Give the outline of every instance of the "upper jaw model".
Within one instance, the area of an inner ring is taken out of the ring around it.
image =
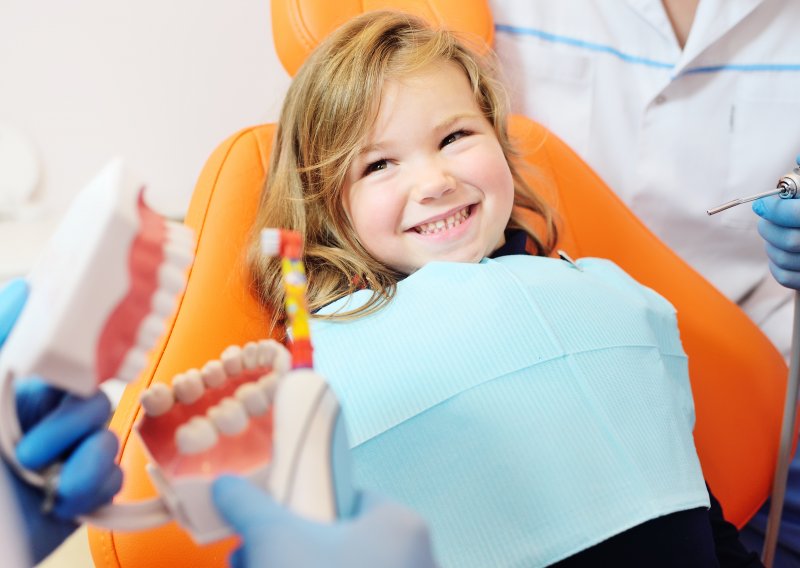
[[[324,379],[313,371],[305,301],[305,277],[298,235],[273,230],[266,239],[267,254],[282,256],[293,340],[290,351],[271,339],[228,348],[219,359],[176,376],[170,385],[154,384],[142,394],[143,415],[136,428],[152,460],[148,469],[160,496],[146,501],[107,505],[81,520],[112,530],[142,530],[176,520],[201,544],[232,534],[211,503],[211,483],[221,472],[239,473],[272,493],[275,499],[301,514],[322,522],[350,515],[356,498],[347,474],[347,443],[338,402]],[[119,160],[108,165],[76,198],[28,280],[30,295],[0,356],[0,448],[8,462],[26,482],[51,492],[57,473],[28,471],[15,460],[15,447],[22,435],[16,411],[13,383],[37,375],[56,387],[80,396],[92,396],[103,382],[113,377],[129,383],[138,377],[148,364],[148,354],[160,339],[186,284],[196,248],[191,229],[164,219],[144,204],[142,185],[130,178]]]
[[[83,396],[93,395],[101,382],[113,377],[129,383],[145,369],[149,352],[163,333],[165,321],[169,319],[186,282],[186,273],[193,259],[194,239],[189,228],[165,219],[147,207],[143,200],[143,187],[127,174],[121,161],[113,161],[78,195],[51,239],[48,247],[29,276],[30,296],[0,356],[0,370],[17,378],[38,375],[61,389]]]

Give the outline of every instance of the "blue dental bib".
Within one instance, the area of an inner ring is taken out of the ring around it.
[[[438,561],[445,567],[540,566],[551,564],[655,517],[710,504],[693,441],[694,412],[685,354],[680,343],[674,310],[665,299],[637,283],[610,261],[583,258],[576,266],[560,260],[526,256],[508,256],[475,264],[432,262],[399,283],[396,297],[375,314],[348,322],[313,321],[316,369],[326,377],[339,398],[346,416],[357,485],[387,494],[419,511],[429,522]],[[361,306],[372,295],[366,289],[326,307],[320,313],[328,314]]]

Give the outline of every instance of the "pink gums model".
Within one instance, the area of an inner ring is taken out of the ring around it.
[[[144,205],[141,185],[128,179],[120,162],[114,162],[103,170],[77,197],[53,236],[50,245],[29,277],[30,296],[0,358],[0,367],[15,377],[40,376],[59,388],[84,396],[93,395],[100,383],[110,378],[132,381],[144,370],[149,352],[163,333],[165,320],[169,319],[186,282],[186,271],[193,258],[193,240],[190,229],[163,219]]]

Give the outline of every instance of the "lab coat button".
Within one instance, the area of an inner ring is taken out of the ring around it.
[[[666,98],[664,95],[659,95],[653,100],[654,104],[659,105],[663,104],[667,99]]]

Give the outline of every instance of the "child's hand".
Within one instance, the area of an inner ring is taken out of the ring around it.
[[[785,287],[800,290],[800,198],[790,199],[781,199],[776,196],[755,201],[752,206],[754,212],[761,217],[758,226],[758,232],[766,242],[766,250],[769,261],[770,270],[777,281]],[[800,155],[796,160],[800,167]]]
[[[361,494],[359,512],[355,518],[330,524],[313,522],[299,517],[277,503],[264,491],[244,479],[224,475],[213,484],[214,501],[221,514],[242,537],[242,546],[232,555],[231,564],[234,568],[252,568],[266,566],[273,568],[302,567],[356,568],[380,566],[386,568],[432,568],[434,564],[426,525],[420,517],[404,507],[373,495]]]

